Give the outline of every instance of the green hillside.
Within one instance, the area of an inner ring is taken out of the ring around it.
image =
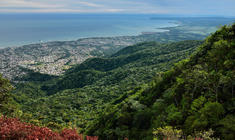
[[[0,74],[0,115],[20,118],[21,120],[35,125],[48,127],[58,131],[64,128],[77,128],[80,133],[96,136],[103,140],[115,140],[127,138],[130,140],[147,140],[168,138],[171,139],[193,139],[197,137],[205,139],[213,139],[217,138],[221,139],[230,140],[235,139],[235,99],[234,95],[235,79],[235,24],[223,27],[210,36],[204,41],[184,41],[164,44],[153,42],[147,42],[127,47],[108,57],[102,57],[89,59],[82,63],[71,68],[62,76],[52,76],[45,74],[35,73],[29,70],[29,74],[18,80],[25,81],[14,85],[15,89],[11,95],[10,91],[14,88],[9,84],[9,80],[4,80]]]
[[[102,113],[97,120],[93,121],[87,129],[88,134],[96,135],[103,139],[111,140],[122,139],[126,137],[132,140],[139,140],[168,137],[176,137],[179,135],[185,138],[190,136],[195,137],[202,137],[203,133],[210,135],[214,132],[212,137],[229,140],[235,139],[235,99],[234,95],[235,83],[235,23],[231,26],[224,26],[206,39],[206,40],[194,54],[188,59],[181,61],[168,71],[162,74],[159,74],[152,83],[140,89],[130,91],[122,96],[107,107]],[[136,51],[133,47],[130,51]],[[117,55],[122,54],[120,51]]]
[[[120,100],[129,95],[131,90],[135,87],[138,91],[142,85],[149,82],[157,75],[161,72],[168,70],[175,63],[186,58],[203,42],[201,41],[180,41],[182,42],[163,44],[151,42],[142,43],[125,48],[109,57],[103,58],[94,58],[86,60],[85,62],[70,69],[62,76],[58,77],[50,77],[43,75],[41,75],[49,80],[42,82],[42,80],[38,74],[30,74],[38,76],[36,78],[28,76],[27,75],[23,81],[32,81],[29,82],[17,84],[14,92],[15,100],[21,105],[21,109],[25,114],[20,118],[32,123],[50,127],[50,128],[57,129],[70,126],[84,128],[102,113],[104,108],[110,104],[114,100],[120,97]]]

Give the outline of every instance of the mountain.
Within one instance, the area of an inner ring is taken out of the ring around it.
[[[235,99],[234,95],[235,81],[235,23],[231,26],[224,26],[208,37],[195,53],[189,58],[179,62],[168,71],[158,76],[150,84],[139,89],[130,91],[111,103],[99,116],[97,120],[93,121],[87,128],[87,134],[97,135],[101,139],[113,140],[127,138],[131,140],[140,140],[166,137],[171,138],[202,137],[209,136],[227,140],[235,139]]]
[[[21,109],[25,114],[23,119],[30,122],[47,126],[53,129],[57,129],[70,126],[84,128],[101,113],[106,106],[114,100],[129,93],[133,88],[140,89],[139,85],[150,82],[152,78],[159,74],[160,72],[168,70],[175,63],[186,58],[203,42],[201,41],[181,41],[181,42],[161,44],[162,43],[150,42],[142,43],[132,46],[127,47],[108,57],[101,57],[88,59],[82,63],[71,68],[64,73],[64,75],[56,77],[51,77],[51,76],[33,72],[29,75],[22,77],[21,81],[29,81],[24,83],[18,83],[14,92],[14,99],[21,105]]]
[[[235,116],[235,104],[234,100],[235,74],[235,24],[228,26],[224,26],[206,39],[205,41],[184,41],[164,44],[153,42],[147,42],[127,47],[117,52],[110,56],[86,59],[84,62],[69,69],[62,76],[54,76],[43,74],[28,70],[28,74],[18,79],[24,81],[19,83],[15,84],[15,90],[10,94],[11,87],[8,80],[0,78],[0,113],[5,115],[17,117],[26,122],[34,124],[38,126],[46,126],[58,131],[65,127],[75,128],[79,128],[80,132],[85,132],[89,135],[95,135],[102,139],[114,140],[126,138],[138,140],[168,137],[172,139],[180,138],[189,138],[198,137],[205,138],[212,137],[229,140],[235,138]],[[193,53],[189,58],[187,57]]]

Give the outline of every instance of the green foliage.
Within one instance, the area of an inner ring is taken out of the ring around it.
[[[34,82],[18,85],[14,95],[17,100],[22,106],[22,112],[30,114],[25,119],[40,125],[49,126],[55,129],[60,129],[67,126],[85,128],[87,134],[92,135],[97,135],[102,139],[122,139],[126,137],[130,139],[152,139],[153,135],[153,129],[163,128],[161,134],[165,127],[167,132],[182,131],[185,137],[189,135],[193,136],[210,137],[214,136],[223,139],[234,139],[234,126],[228,122],[234,122],[235,102],[234,92],[235,82],[235,45],[235,24],[231,26],[225,26],[207,38],[197,51],[188,59],[180,61],[185,58],[195,50],[196,46],[200,45],[201,41],[183,41],[175,43],[162,44],[151,42],[128,47],[118,52],[112,56],[104,58],[95,58],[89,59],[83,63],[72,68],[66,72],[64,76],[56,77],[44,82]],[[153,77],[157,77],[150,83]],[[165,126],[170,126],[168,130]]]
[[[224,119],[220,120],[220,121],[218,125],[220,126],[218,130],[221,135],[223,139],[228,140],[235,139],[235,116],[233,115],[227,115]]]
[[[200,96],[199,98],[194,100],[191,105],[191,110],[190,110],[193,115],[195,113],[198,112],[199,109],[201,109],[206,101],[206,98],[204,96]]]
[[[128,125],[129,130],[128,137],[135,139],[144,139],[144,136],[149,136],[153,128],[164,128],[164,126],[171,126],[178,130],[182,130],[185,137],[189,135],[194,137],[199,135],[205,139],[215,139],[211,137],[217,137],[223,139],[234,139],[235,132],[233,128],[235,105],[234,91],[235,83],[235,72],[235,48],[234,44],[235,38],[235,24],[231,26],[225,26],[207,38],[197,51],[187,60],[179,62],[170,70],[161,75],[159,79],[143,90],[143,88],[131,96],[124,98],[123,101],[113,107],[111,113],[107,113],[100,115],[100,119],[92,124],[87,131],[88,135],[94,133],[104,138],[108,136],[101,131],[111,131],[118,128],[122,129],[123,128],[121,123],[116,124],[115,122],[120,119],[124,120],[128,120],[125,124],[129,121]],[[132,106],[127,104],[134,101],[133,100],[145,106],[145,114],[131,107]],[[132,123],[129,122],[131,117],[140,122],[144,122],[149,125],[141,128],[136,124],[140,124],[138,122]],[[122,117],[107,118],[111,114],[114,116],[122,116]],[[113,124],[107,124],[106,120],[112,120]],[[129,115],[123,119],[123,114]],[[123,110],[121,106],[128,106]],[[151,119],[149,118],[149,114],[151,114]],[[211,127],[214,131],[209,130]],[[102,129],[98,127],[102,125]]]
[[[175,63],[185,58],[194,51],[196,47],[202,43],[202,41],[183,41],[175,43],[163,44],[152,42],[141,43],[136,45],[127,47],[109,57],[104,58],[92,58],[85,61],[85,62],[70,69],[62,76],[53,78],[43,82],[36,80],[32,77],[30,82],[17,84],[14,93],[16,101],[22,105],[22,109],[24,113],[33,114],[27,118],[25,116],[23,120],[35,122],[36,125],[38,123],[33,120],[39,120],[40,125],[44,125],[54,129],[58,129],[73,124],[72,127],[86,128],[91,123],[101,114],[106,106],[114,105],[118,104],[128,97],[134,94],[138,91],[139,93],[148,85],[143,85],[144,83],[148,83],[160,72],[167,70]],[[128,132],[129,134],[128,126],[136,123],[136,127],[139,129],[146,128],[150,123],[144,123],[146,118],[151,119],[151,112],[147,115],[144,110],[146,106],[141,103],[141,101],[136,101],[133,96],[133,100],[128,101],[130,108],[138,111],[139,116],[133,122],[129,121],[127,125],[127,120],[133,117],[132,114],[126,114],[120,115],[122,119],[118,122],[125,130],[120,131],[120,133]],[[116,136],[120,129],[115,129],[112,131]],[[153,81],[152,84],[156,84]],[[107,131],[108,134],[111,131]]]
[[[200,118],[202,119],[206,119],[208,122],[208,123],[212,125],[217,123],[223,116],[223,115],[225,112],[223,107],[220,103],[216,102],[212,103],[213,102],[207,102],[203,108],[199,111],[201,116]]]
[[[12,97],[12,94],[10,92],[13,88],[9,81],[8,80],[3,78],[1,74],[0,75],[0,117],[1,115],[12,116],[17,117],[21,115],[21,111],[19,110],[18,109],[19,106],[15,102]]]
[[[183,134],[181,133],[183,133],[182,130],[174,129],[173,130],[172,126],[166,126],[163,128],[157,128],[157,129],[153,131],[154,137],[159,138],[166,137],[170,139],[180,139]]]
[[[13,80],[18,81],[22,81],[20,82],[25,81],[34,81],[41,82],[50,80],[57,77],[57,76],[50,75],[46,74],[38,73],[40,72],[35,72],[32,70],[21,67],[19,68],[26,73],[28,73],[22,77],[17,77]]]
[[[12,90],[12,86],[10,85],[9,81],[3,78],[2,79],[2,75],[0,75],[0,101],[1,105],[7,103],[10,95],[9,94],[10,90]]]
[[[55,85],[44,85],[40,88],[45,91],[50,95],[62,90],[68,89],[81,88],[87,85],[90,85],[104,76],[105,75],[101,72],[93,70],[84,70],[80,71],[68,74],[61,78],[57,80]]]
[[[167,122],[173,126],[175,126],[175,125],[180,123],[183,119],[183,115],[182,114],[178,109],[179,108],[176,108],[174,104],[171,104],[171,105],[167,107],[166,112],[168,113],[167,118]]]

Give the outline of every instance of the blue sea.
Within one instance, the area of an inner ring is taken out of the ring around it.
[[[138,35],[144,32],[160,32],[165,31],[157,28],[178,26],[173,20],[166,20],[162,19],[156,20],[150,20],[155,15],[134,15],[102,14],[0,14],[0,48],[8,47],[12,47],[41,42],[54,41],[72,40],[76,40],[80,38],[95,37],[125,36]]]

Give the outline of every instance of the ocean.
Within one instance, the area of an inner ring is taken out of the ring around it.
[[[35,43],[53,41],[61,41],[76,40],[80,38],[97,37],[129,36],[142,34],[140,33],[145,32],[161,32],[165,30],[157,28],[170,27],[177,26],[176,21],[163,19],[151,20],[154,15],[129,15],[107,14],[0,14],[0,48],[8,47],[12,47]]]

